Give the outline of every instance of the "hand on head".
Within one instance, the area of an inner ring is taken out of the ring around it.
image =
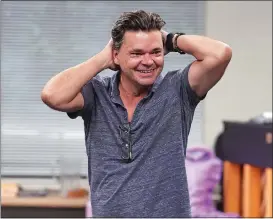
[[[119,68],[120,67],[116,65],[113,60],[113,42],[112,37],[107,44],[101,52],[101,54],[103,57],[105,61],[105,69],[110,69],[114,71],[117,71]]]
[[[161,29],[162,37],[163,37],[164,51],[164,55],[167,55],[169,52],[166,47],[166,43],[168,32],[165,31]]]

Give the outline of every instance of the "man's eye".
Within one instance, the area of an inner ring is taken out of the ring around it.
[[[154,51],[153,54],[160,54],[162,52],[160,51]]]

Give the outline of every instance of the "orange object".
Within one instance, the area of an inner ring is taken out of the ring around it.
[[[1,197],[14,197],[18,195],[19,189],[19,185],[17,183],[13,183],[1,182]]]
[[[241,165],[232,163],[229,161],[224,161],[224,172],[223,185],[224,195],[223,199],[224,203],[224,212],[236,213],[244,217],[268,217],[272,218],[272,186],[273,188],[272,179],[272,168],[264,168],[266,169],[256,167],[246,164]]]
[[[88,196],[88,191],[86,189],[80,188],[78,189],[74,189],[69,191],[67,195],[68,198],[75,198],[84,197]]]
[[[265,176],[264,191],[263,196],[264,194],[264,204],[265,206],[264,217],[270,217],[272,218],[272,186],[273,188],[272,179],[272,168],[266,168],[265,171]]]
[[[241,196],[241,176],[240,178],[241,173],[241,169],[240,165],[231,163],[232,162],[227,161],[225,162],[224,163],[224,179],[223,183],[224,195],[224,211],[227,212],[233,213],[240,214],[241,208],[240,204]]]
[[[262,195],[261,174],[262,170],[259,168],[251,166],[251,165],[247,164],[243,165],[243,173],[242,178],[243,182],[242,187],[242,216],[245,217],[261,217],[261,207]]]

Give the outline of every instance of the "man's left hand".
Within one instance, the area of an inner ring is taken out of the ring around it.
[[[164,48],[164,55],[166,55],[170,52],[166,49],[166,41],[168,33],[169,32],[167,32],[163,30],[161,30],[162,36],[163,36]]]

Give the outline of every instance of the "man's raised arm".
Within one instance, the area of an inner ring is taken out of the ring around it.
[[[79,110],[83,108],[84,104],[84,100],[82,95],[81,90],[86,83],[90,80],[97,74],[103,70],[109,68],[113,69],[112,52],[112,39],[106,46],[102,51],[86,61],[78,65],[65,70],[61,72],[49,80],[43,89],[41,93],[41,98],[45,104],[51,108],[59,111],[68,112],[74,112]]]
[[[200,97],[204,96],[222,77],[231,59],[232,55],[232,51],[230,47],[226,44],[222,42],[203,36],[191,35],[180,35],[177,39],[177,47],[181,50],[186,53],[195,56],[196,60],[191,66],[189,72],[189,82],[191,87],[196,93]],[[175,34],[173,38],[175,40]]]

